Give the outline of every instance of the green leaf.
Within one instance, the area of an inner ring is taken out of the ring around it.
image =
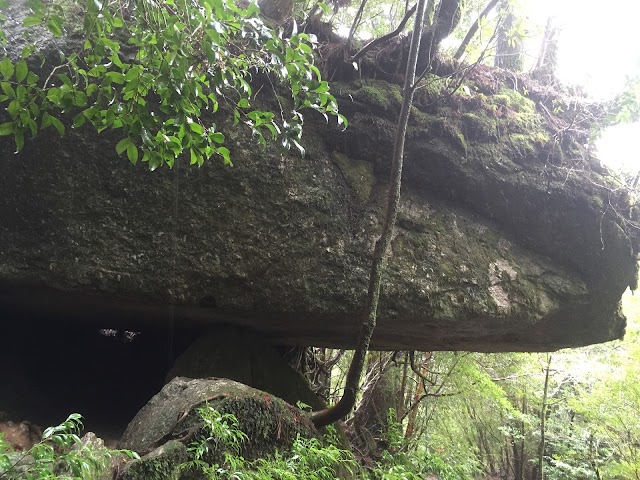
[[[61,121],[57,118],[53,116],[50,116],[51,123],[58,132],[60,136],[63,136],[65,132],[65,127]]]
[[[0,82],[0,87],[5,94],[10,98],[16,98],[16,94],[14,89],[12,87],[9,82]]]
[[[47,92],[47,99],[51,101],[52,103],[56,105],[60,102],[62,94],[59,88],[55,87],[51,87]]]
[[[197,155],[196,151],[192,148],[190,148],[190,165],[193,165],[197,163]]]
[[[230,153],[228,149],[225,147],[220,147],[216,149],[217,153],[223,157],[225,166],[226,165],[231,165],[230,157]]]
[[[73,84],[67,75],[63,74],[58,74],[57,77],[61,80],[63,84],[70,88],[73,88]]]
[[[329,91],[329,86],[327,82],[326,81],[322,81],[319,86],[315,89],[314,88],[314,92],[319,93],[325,93]]]
[[[12,62],[8,57],[4,57],[0,63],[0,72],[5,80],[9,80],[13,75],[14,71],[14,66]]]
[[[127,146],[126,153],[127,151],[127,156],[130,162],[135,166],[138,160],[138,155],[139,155],[137,147],[132,143],[131,143]]]
[[[28,67],[26,61],[22,60],[21,59],[16,66],[16,80],[19,82],[23,82],[27,76],[28,72]]]
[[[191,131],[199,135],[202,135],[204,132],[203,126],[196,122],[192,122],[188,124],[190,125],[189,126],[191,130]]]
[[[16,144],[16,153],[19,152],[23,149],[24,145],[24,131],[19,129],[17,131],[16,129],[14,136],[14,140]]]
[[[61,36],[63,32],[63,20],[60,16],[54,15],[49,18],[46,24],[48,29],[52,33],[57,37]]]
[[[119,72],[107,72],[105,75],[105,79],[112,83],[120,84],[124,84],[126,78],[124,74]]]
[[[82,112],[77,115],[76,116],[73,121],[73,127],[76,128],[80,128],[86,121],[86,117],[83,112]]]
[[[5,136],[10,135],[14,133],[14,126],[13,122],[7,122],[0,124],[0,136]]]
[[[25,123],[27,124],[30,130],[32,138],[35,138],[37,134],[38,130],[37,123],[31,118],[27,118]]]
[[[220,144],[224,143],[225,137],[221,132],[216,132],[214,133],[213,133],[209,136],[210,140],[216,143]]]
[[[250,106],[249,102],[247,98],[242,98],[238,103],[238,107],[241,108],[249,108]]]
[[[18,99],[19,100],[23,103],[27,103],[27,99],[28,93],[27,89],[22,85],[18,85],[16,89],[16,95]]]
[[[298,48],[307,55],[311,56],[313,53],[312,47],[305,43],[301,43]]]
[[[28,27],[29,27],[41,24],[43,22],[43,18],[38,17],[34,16],[28,16],[24,18],[23,22],[23,26]]]
[[[127,137],[118,142],[116,146],[116,151],[119,155],[125,152],[129,146],[132,142],[131,138]]]
[[[17,116],[21,108],[21,106],[20,102],[16,100],[12,100],[9,104],[7,108],[7,112],[13,117]]]
[[[31,71],[29,71],[27,77],[27,84],[30,85],[36,85],[40,77]]]
[[[52,124],[51,120],[51,116],[49,113],[45,112],[44,112],[42,116],[41,123],[41,129],[44,129],[48,127]]]

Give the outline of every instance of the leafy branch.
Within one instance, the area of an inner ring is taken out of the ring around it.
[[[301,143],[303,120],[301,110],[308,108],[318,111],[328,120],[328,115],[336,116],[339,124],[347,126],[346,118],[339,113],[336,100],[314,63],[315,37],[295,30],[288,36],[267,26],[259,16],[259,8],[253,3],[242,9],[230,0],[163,1],[136,0],[130,8],[137,13],[131,16],[121,0],[109,2],[87,2],[84,12],[83,40],[81,50],[66,55],[59,65],[44,65],[38,73],[50,71],[44,83],[29,65],[35,51],[32,45],[24,49],[18,61],[7,56],[0,60],[0,105],[4,105],[9,120],[0,124],[0,136],[13,136],[17,151],[23,150],[26,134],[35,137],[41,130],[53,126],[62,136],[70,123],[75,129],[90,123],[96,131],[117,130],[123,133],[115,149],[135,164],[140,158],[153,169],[165,164],[171,167],[178,156],[188,153],[191,164],[201,165],[214,155],[231,165],[230,152],[221,126],[230,118],[234,126],[243,123],[260,143],[277,139],[286,150],[293,147],[304,153]],[[289,111],[277,117],[273,112],[263,109],[252,84],[256,78],[265,76],[286,89]],[[44,26],[55,36],[63,35],[66,27],[62,15],[50,15],[51,7],[42,0],[33,0],[31,14],[24,19],[24,30]],[[119,39],[130,38],[127,45]]]

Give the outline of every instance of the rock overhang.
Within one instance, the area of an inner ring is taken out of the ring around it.
[[[180,162],[171,170],[148,172],[143,166],[133,167],[114,153],[115,136],[96,134],[87,129],[71,130],[63,140],[46,131],[16,156],[7,138],[1,139],[0,193],[0,285],[4,286],[0,301],[5,314],[38,316],[50,310],[79,321],[118,325],[186,325],[225,322],[248,326],[277,342],[340,347],[353,347],[365,294],[372,246],[380,227],[388,164],[400,96],[399,87],[382,81],[363,80],[333,85],[342,109],[351,121],[345,132],[308,117],[305,133],[306,158],[254,146],[246,131],[228,132],[235,167],[231,169],[213,161],[198,170]],[[383,289],[373,348],[385,349],[511,351],[551,350],[620,338],[625,330],[618,303],[622,292],[635,281],[637,241],[630,229],[625,193],[568,131],[560,140],[534,102],[504,85],[494,92],[458,96],[443,105],[433,101],[440,91],[428,87],[417,95],[409,132],[402,202]]]
[[[236,167],[229,169],[213,162],[198,170],[179,165],[176,169],[152,172],[131,166],[111,152],[111,139],[75,132],[65,139],[46,137],[27,146],[22,155],[4,155],[0,234],[5,247],[0,255],[0,271],[3,286],[47,286],[43,310],[51,309],[53,291],[65,292],[78,300],[60,302],[59,309],[78,307],[78,316],[104,324],[168,322],[168,314],[185,323],[231,322],[253,328],[275,341],[342,347],[352,347],[366,288],[370,255],[381,217],[380,201],[386,189],[380,175],[360,178],[376,179],[367,198],[353,188],[345,173],[350,157],[337,162],[333,147],[311,137],[317,147],[304,159],[272,152],[254,151],[236,140]],[[509,223],[494,210],[490,218],[452,197],[437,198],[438,189],[428,189],[414,176],[406,184],[381,301],[379,322],[372,348],[389,349],[543,350],[620,338],[625,327],[616,302],[631,278],[623,272],[604,272],[601,282],[579,269],[583,258],[562,262],[528,239],[523,240],[503,225]],[[628,255],[629,271],[634,267],[628,247],[616,256]],[[591,215],[591,229],[598,228],[599,217]],[[598,259],[594,270],[607,260]],[[606,281],[611,289],[601,290]]]

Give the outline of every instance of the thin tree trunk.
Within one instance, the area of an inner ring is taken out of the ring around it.
[[[361,19],[367,0],[361,0],[360,6],[354,19],[347,39],[345,47],[345,52],[349,51],[355,32],[360,23]]]
[[[550,84],[555,80],[555,74],[557,66],[558,56],[558,35],[559,31],[558,27],[554,21],[553,17],[549,17],[545,29],[544,35],[539,54],[536,64],[532,71],[532,75],[537,79]]]
[[[485,7],[476,20],[471,26],[454,56],[454,60],[460,60],[470,42],[475,35],[479,27],[481,20],[488,15],[493,8],[497,5],[500,0],[490,0]]]
[[[354,406],[366,355],[377,320],[377,310],[381,283],[386,258],[391,241],[399,204],[405,140],[409,117],[415,90],[414,83],[426,0],[418,0],[414,29],[415,33],[412,37],[403,93],[403,99],[396,132],[385,220],[380,238],[376,242],[372,261],[366,306],[352,361],[348,372],[343,396],[335,405],[327,409],[312,413],[311,418],[316,427],[326,426],[343,418],[349,414]]]
[[[538,452],[538,472],[537,476],[538,480],[544,480],[543,467],[545,443],[545,426],[548,390],[550,367],[552,359],[552,355],[548,355],[546,368],[545,369],[545,378],[540,418],[540,440]]]
[[[536,64],[534,69],[538,70],[542,68],[546,64],[547,50],[555,35],[555,29],[552,16],[548,17],[540,50]]]
[[[415,431],[416,419],[418,410],[417,405],[420,401],[424,392],[424,383],[421,378],[417,378],[416,377],[417,384],[412,403],[411,409],[409,412],[406,430],[404,438],[407,444],[412,438]],[[432,357],[428,357],[427,362],[421,362],[420,368],[419,370],[421,375],[426,376],[428,361]],[[419,377],[419,375],[415,376]]]
[[[401,409],[402,410],[397,412],[399,418],[403,417],[406,406],[406,389],[408,374],[408,366],[409,362],[408,357],[408,352],[404,352],[403,372],[402,375],[401,387],[399,395],[399,400],[398,404]]]
[[[522,405],[523,420],[521,421],[520,426],[521,441],[520,442],[520,451],[519,480],[524,480],[525,467],[526,463],[525,452],[525,428],[524,415],[526,414],[527,404],[526,399],[526,395],[523,394]]]
[[[523,48],[520,40],[516,41],[512,38],[508,38],[509,33],[519,20],[516,17],[512,12],[507,12],[504,21],[498,27],[498,36],[494,66],[517,72],[521,72],[523,67]]]

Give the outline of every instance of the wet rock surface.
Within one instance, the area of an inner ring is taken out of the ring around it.
[[[190,168],[181,158],[174,168],[151,172],[115,155],[116,135],[99,135],[88,129],[70,129],[63,139],[46,130],[17,156],[9,138],[0,138],[0,313],[18,318],[52,313],[78,323],[134,330],[142,325],[167,327],[222,322],[251,327],[264,337],[280,343],[340,347],[353,347],[365,295],[371,254],[380,226],[400,91],[398,86],[379,81],[360,80],[332,87],[351,126],[344,132],[308,114],[305,126],[306,157],[256,145],[248,131],[235,127],[225,131],[235,166],[231,169],[212,159],[201,168]],[[617,305],[622,292],[635,282],[637,240],[628,226],[629,200],[625,191],[582,146],[583,138],[561,129],[549,119],[543,104],[503,85],[491,92],[479,91],[436,102],[441,93],[427,87],[417,95],[408,139],[402,203],[381,297],[378,325],[372,343],[373,349],[458,350],[548,350],[605,341],[623,336],[625,321]]]

